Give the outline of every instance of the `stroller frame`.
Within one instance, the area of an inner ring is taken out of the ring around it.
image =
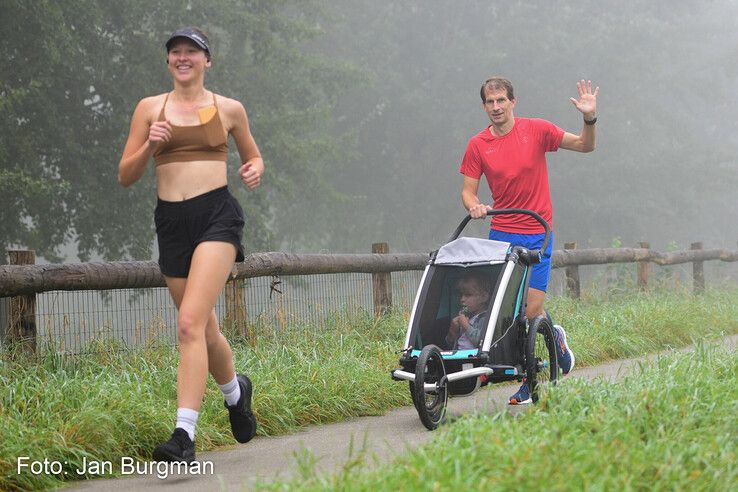
[[[424,425],[431,431],[444,422],[448,396],[470,395],[485,384],[527,379],[534,403],[538,400],[540,386],[548,382],[555,383],[558,373],[553,327],[546,316],[539,316],[529,321],[525,314],[531,266],[539,262],[550,240],[550,227],[537,213],[522,209],[500,209],[487,212],[488,216],[502,214],[524,214],[535,218],[545,229],[544,243],[539,251],[483,239],[461,238],[471,245],[484,243],[499,249],[502,255],[492,261],[481,259],[460,264],[436,263],[443,248],[433,252],[424,271],[411,313],[399,368],[390,372],[393,379],[408,381],[413,402]],[[430,288],[428,280],[439,266],[467,266],[501,265],[502,269],[491,293],[493,300],[483,340],[475,350],[443,350],[434,343],[414,348],[413,342],[421,339],[421,315],[419,308],[425,301]],[[510,300],[511,288],[515,288],[515,304],[513,320],[496,340],[493,339],[504,299]],[[447,245],[456,240],[471,218],[468,214],[447,241]],[[506,337],[510,337],[506,351],[507,360],[499,361],[500,352],[497,345]],[[520,283],[511,285],[511,281]]]

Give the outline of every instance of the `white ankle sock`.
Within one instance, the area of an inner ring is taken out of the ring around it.
[[[181,428],[187,432],[191,440],[194,441],[196,424],[200,412],[187,408],[177,408],[177,414],[176,427]]]
[[[240,398],[241,394],[241,389],[235,374],[233,378],[230,382],[222,385],[218,385],[222,392],[224,396],[226,403],[230,406],[236,405]]]

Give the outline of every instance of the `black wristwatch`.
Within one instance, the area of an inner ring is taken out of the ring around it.
[[[584,119],[584,124],[589,125],[594,125],[597,121],[597,117],[596,117],[591,120],[588,120]]]

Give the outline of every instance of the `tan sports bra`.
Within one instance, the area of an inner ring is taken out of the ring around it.
[[[216,110],[215,114],[205,123],[199,125],[181,126],[172,125],[172,135],[170,141],[160,146],[154,153],[154,159],[157,166],[173,162],[185,162],[202,160],[207,161],[226,161],[228,152],[227,135],[220,120],[214,93],[213,100]],[[169,94],[167,94],[157,121],[165,121],[165,109]]]

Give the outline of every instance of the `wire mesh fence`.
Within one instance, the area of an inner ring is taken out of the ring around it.
[[[147,288],[107,290],[57,290],[0,298],[0,346],[4,333],[31,325],[30,332],[34,334],[36,349],[80,353],[94,340],[114,341],[121,349],[138,347],[150,343],[172,344],[176,342],[177,314],[166,288]],[[371,273],[313,274],[251,277],[243,280],[243,289],[224,290],[215,307],[217,319],[222,323],[230,313],[239,312],[238,326],[259,328],[254,332],[263,333],[288,327],[310,326],[319,329],[329,320],[333,323],[346,320],[361,310],[371,314],[376,306]],[[637,267],[632,263],[590,264],[582,270],[581,283],[584,288],[609,295],[625,292],[644,290]],[[683,258],[679,264],[656,266],[651,272],[648,288],[689,291],[688,285],[695,280],[693,265],[684,261],[703,261]],[[407,312],[411,306],[422,275],[422,270],[401,270],[390,273],[393,307]],[[734,285],[738,279],[738,261],[720,256],[721,261],[704,264],[704,273],[715,287]],[[567,295],[568,281],[564,267],[552,270],[548,296]],[[591,254],[593,250],[582,250],[577,253]],[[237,295],[237,303],[230,297],[233,293]]]
[[[175,306],[166,288],[97,291],[55,291],[36,294],[36,307],[37,347],[40,352],[52,350],[69,353],[83,353],[90,342],[104,340],[116,344],[123,350],[151,343],[176,344],[177,314]],[[359,311],[373,312],[372,274],[358,273],[334,274],[251,278],[246,280],[243,292],[246,322],[275,330],[285,329],[289,326],[308,325],[319,328],[330,318],[343,317]],[[423,271],[404,271],[391,273],[393,308],[410,311]],[[226,314],[224,295],[221,295],[215,307],[217,319],[222,322]]]

